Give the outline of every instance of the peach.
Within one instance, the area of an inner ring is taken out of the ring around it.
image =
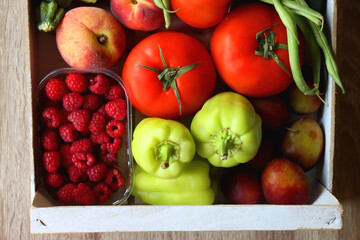
[[[261,178],[263,191],[266,199],[269,203],[274,204],[283,204],[288,205],[301,204],[305,204],[308,202],[310,195],[310,186],[309,181],[306,175],[303,171],[298,165],[291,161],[287,159],[283,158],[274,159],[268,163],[263,171]]]
[[[100,8],[94,7],[79,7],[71,10],[66,13],[62,21],[57,28],[56,37],[57,46],[62,57],[71,67],[79,68],[90,67],[100,67],[109,68],[115,64],[122,54],[125,48],[125,31],[121,25],[112,14]]]
[[[225,197],[230,203],[237,204],[255,204],[264,202],[264,197],[261,183],[261,179],[260,175],[255,171],[249,169],[243,168],[228,168],[221,179],[221,188],[223,193]]]
[[[314,95],[305,95],[297,88],[295,84],[293,84],[288,88],[287,92],[288,98],[288,102],[290,107],[295,113],[304,115],[313,113],[319,109],[322,103],[318,96]]]
[[[282,98],[278,94],[270,97],[256,98],[252,98],[251,101],[256,111],[260,116],[262,120],[263,129],[272,130],[280,129],[282,127],[287,123],[290,118],[291,113],[288,107]]]
[[[156,29],[162,26],[164,22],[163,10],[157,7],[153,1],[154,0],[111,0],[110,5],[111,11],[116,18],[125,26],[130,29],[137,30],[147,31],[151,31]]]
[[[307,171],[314,167],[321,157],[324,149],[324,135],[323,131],[318,122],[310,118],[306,117],[297,120],[293,122],[285,133],[282,140],[282,145],[281,147],[283,156],[295,162],[302,167],[303,171]]]

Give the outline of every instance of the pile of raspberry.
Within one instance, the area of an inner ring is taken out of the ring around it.
[[[52,78],[47,81],[44,92],[39,104],[43,106],[41,112],[40,129],[42,153],[41,160],[45,185],[56,198],[63,203],[69,204],[73,203],[87,205],[92,204],[96,201],[101,203],[108,201],[112,194],[124,185],[124,179],[118,167],[118,152],[122,145],[122,138],[125,127],[123,121],[127,115],[124,89],[113,80],[101,74],[95,75],[85,75],[78,73],[68,73],[64,79]]]

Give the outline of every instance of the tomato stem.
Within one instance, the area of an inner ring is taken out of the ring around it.
[[[163,90],[166,91],[170,87],[172,88],[176,97],[178,102],[180,115],[182,114],[182,106],[179,92],[177,86],[176,79],[183,74],[191,70],[196,67],[200,63],[197,63],[181,67],[180,66],[171,68],[168,67],[164,58],[161,47],[159,46],[160,56],[163,64],[164,70],[160,70],[150,67],[142,65],[137,65],[152,71],[158,74],[158,78],[162,83],[163,81]]]
[[[288,49],[287,45],[283,44],[276,43],[275,40],[275,32],[271,31],[267,36],[266,32],[278,25],[274,25],[256,34],[256,39],[258,43],[259,47],[258,48],[255,52],[256,55],[263,56],[263,58],[268,59],[266,58],[270,57],[275,60],[276,63],[291,77],[290,73],[283,64],[278,57],[275,52],[276,49]],[[264,37],[266,38],[261,38],[262,35],[266,36]]]
[[[176,11],[171,11],[170,9],[170,5],[169,0],[154,0],[155,5],[164,11],[163,12],[163,13],[165,21],[165,26],[167,30],[170,26],[171,22],[171,18],[170,13],[174,13],[178,11],[180,9],[174,10]]]

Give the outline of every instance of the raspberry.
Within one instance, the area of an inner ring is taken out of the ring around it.
[[[101,143],[100,149],[104,151],[107,151],[107,143],[103,143],[102,145]]]
[[[57,133],[52,129],[48,129],[42,134],[41,141],[42,145],[45,151],[52,151],[57,150],[60,146],[60,139]]]
[[[85,95],[84,99],[84,103],[82,108],[89,111],[90,112],[95,112],[99,107],[101,103],[100,99],[98,95],[93,93],[88,93],[90,94]]]
[[[92,152],[93,147],[92,144],[91,140],[87,138],[83,138],[83,139],[78,140],[72,143],[71,146],[71,152],[74,153],[88,153]]]
[[[127,113],[126,110],[126,101],[122,99],[116,99],[118,100],[109,101],[105,106],[105,110],[107,114],[117,120],[121,120],[120,121],[124,119]]]
[[[91,205],[95,200],[95,196],[93,190],[87,185],[83,183],[79,183],[75,189],[74,188],[73,195],[76,203],[78,203],[84,205]]]
[[[123,177],[121,173],[118,169],[114,168],[110,168],[107,173],[104,179],[104,183],[112,190],[115,191],[120,188],[124,185],[124,181]]]
[[[111,85],[108,92],[104,95],[106,100],[113,100],[121,98],[124,98],[125,94],[123,88],[119,85]]]
[[[113,142],[106,143],[106,149],[107,149],[109,153],[117,153],[120,149],[122,144],[122,140],[121,138],[120,138],[113,139]]]
[[[77,168],[82,170],[86,170],[88,167],[86,163],[87,159],[86,153],[75,153],[77,154],[73,154],[72,159],[72,161]]]
[[[123,135],[124,131],[124,124],[120,121],[116,120],[112,120],[108,122],[106,126],[106,131],[109,136],[113,138],[119,138]]]
[[[79,73],[71,73],[66,76],[65,81],[66,84],[69,89],[74,92],[80,92],[78,93],[84,92],[87,90],[89,83],[89,82],[85,77],[85,76]]]
[[[96,112],[92,114],[91,119],[89,125],[89,130],[92,132],[98,132],[104,129],[105,129],[106,124],[106,120],[104,116],[100,113]]]
[[[71,123],[67,123],[69,124],[61,125],[59,129],[59,133],[64,142],[72,142],[79,138],[79,132],[77,132],[73,124]]]
[[[59,79],[55,78],[51,78],[46,84],[45,88],[45,92],[48,98],[54,101],[58,101],[62,100],[64,96],[68,93],[68,89],[65,84],[65,82]]]
[[[72,183],[68,183],[60,188],[57,192],[57,196],[58,200],[64,203],[68,203],[66,204],[72,203],[74,199],[73,194],[74,191],[76,187],[76,185]]]
[[[73,112],[68,116],[68,120],[73,123],[74,126],[78,131],[83,132],[88,130],[88,125],[90,121],[90,115],[88,111],[86,110],[79,110]]]
[[[59,172],[54,172],[52,173],[48,173],[46,176],[45,181],[46,185],[50,187],[55,189],[60,187],[61,186],[62,186],[65,181],[65,179],[64,175],[57,173]]]
[[[74,92],[72,92],[65,95],[65,97],[63,99],[63,107],[68,111],[75,111],[79,109],[84,103],[84,97],[78,93]]]
[[[59,153],[60,151],[61,157],[61,165],[66,168],[68,168],[71,164],[72,166],[72,155],[73,155],[70,150],[70,144],[63,144],[60,148]]]
[[[97,162],[92,166],[87,169],[87,174],[90,180],[91,181],[96,182],[100,181],[104,177],[107,172],[107,167],[104,163],[100,162]]]
[[[99,74],[94,77],[95,78],[90,79],[90,84],[89,88],[91,92],[101,95],[106,93],[108,91],[109,87],[109,82],[107,78],[103,75]]]
[[[45,124],[48,127],[55,128],[59,127],[60,123],[62,122],[62,118],[63,116],[60,110],[59,110],[55,108],[51,107],[45,109],[42,114],[42,120]]]
[[[100,183],[94,187],[95,199],[99,202],[105,202],[110,199],[111,195],[111,192],[109,188],[106,184],[102,183]]]
[[[77,153],[73,154],[72,159],[72,161],[76,167],[80,169],[85,170],[89,167],[87,166],[91,166],[94,164],[95,160],[95,158],[92,153],[85,153],[81,152],[83,153]]]
[[[93,131],[90,135],[90,140],[95,144],[101,144],[105,143],[110,142],[110,138],[105,131],[102,131],[98,132],[95,133]]]
[[[106,164],[111,166],[113,165],[117,165],[117,163],[118,153],[110,153],[106,151],[100,151],[100,158],[102,162],[106,163]]]
[[[95,162],[95,158],[93,154],[91,153],[87,153],[87,163],[86,161],[87,166],[91,167]]]
[[[45,152],[43,155],[43,165],[46,171],[50,173],[52,172],[56,172],[60,167],[61,161],[61,156],[59,152],[55,151],[51,151],[49,152]]]
[[[73,164],[72,165],[71,164],[67,170],[69,178],[72,182],[77,183],[81,181],[85,181],[89,178],[88,177],[86,173],[86,169],[82,169],[78,168]]]

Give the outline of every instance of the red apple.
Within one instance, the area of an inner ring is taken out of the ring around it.
[[[80,68],[89,67],[100,67],[109,68],[115,64],[122,54],[125,48],[125,33],[123,28],[121,25],[112,14],[100,8],[94,7],[79,7],[71,10],[66,13],[62,21],[57,28],[56,36],[57,46],[64,60],[72,67]]]
[[[289,121],[290,117],[290,111],[288,107],[281,97],[276,95],[271,97],[259,98],[252,98],[251,101],[256,111],[262,119],[262,125],[264,129],[270,130],[274,130],[278,129],[282,127]]]
[[[285,133],[282,140],[282,145],[281,147],[283,156],[295,162],[302,167],[303,170],[306,171],[310,170],[319,160],[323,152],[324,146],[324,135],[322,130],[319,124],[314,120],[310,118],[302,118],[293,122]]]
[[[256,172],[249,169],[245,169],[236,167],[237,168],[231,168],[226,170],[221,180],[221,188],[223,193],[225,197],[230,203],[237,204],[253,204],[262,203],[264,200],[263,191],[262,191],[260,174],[256,173]]]
[[[290,107],[295,113],[304,115],[312,113],[318,110],[320,107],[322,103],[318,96],[314,95],[310,96],[311,95],[305,95],[297,88],[295,84],[293,84],[288,88],[287,93],[288,103]]]
[[[283,158],[278,158],[269,162],[264,169],[261,178],[262,186],[265,197],[268,202],[272,204],[297,205],[304,204],[307,204],[310,194],[310,185],[307,177],[302,169],[298,165],[291,161],[287,159]]]
[[[163,10],[156,6],[153,0],[111,0],[110,3],[111,11],[116,18],[125,26],[130,29],[136,30],[151,31],[156,29],[160,27],[164,24],[164,19]]]

